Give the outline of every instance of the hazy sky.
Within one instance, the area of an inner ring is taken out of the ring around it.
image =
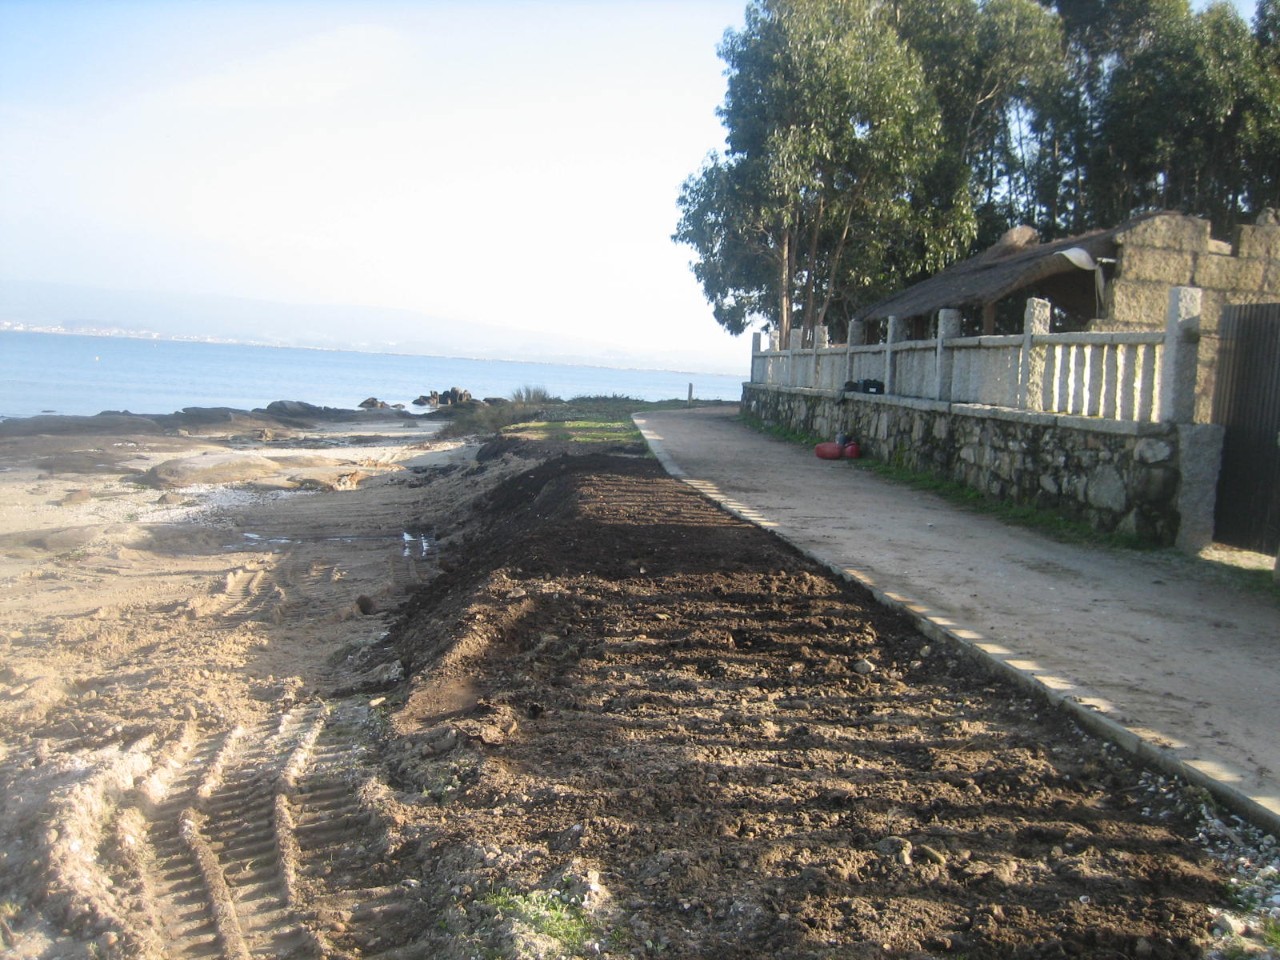
[[[750,345],[719,330],[688,268],[690,252],[671,243],[679,185],[724,138],[714,112],[725,87],[716,47],[726,28],[741,23],[744,0],[566,2],[231,0],[0,0],[0,280],[58,281],[134,290],[213,294],[292,302],[406,308],[449,319],[539,330],[556,337],[650,346],[684,340],[706,357],[709,369],[743,369]]]
[[[339,304],[410,309],[460,324],[485,323],[533,331],[565,353],[622,348],[643,366],[646,356],[685,346],[698,358],[694,369],[738,371],[749,362],[747,338],[732,339],[715,324],[688,267],[691,252],[671,243],[679,185],[724,138],[715,112],[725,82],[715,48],[727,27],[740,25],[746,0],[401,0],[0,0],[0,281],[51,281],[147,292],[220,295],[307,304]]]

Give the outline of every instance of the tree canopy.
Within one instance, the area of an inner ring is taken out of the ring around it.
[[[1260,0],[1252,27],[1223,2],[1196,13],[1182,0],[752,0],[742,30],[727,32],[718,52],[726,65],[726,95],[720,110],[727,145],[684,182],[674,239],[693,248],[695,273],[719,323],[735,333],[762,319],[786,335],[796,325],[809,341],[819,325],[841,327],[859,308],[990,243],[1013,225],[1030,224],[1047,238],[1114,224],[1144,210],[1175,209],[1209,218],[1220,237],[1265,207],[1280,204],[1280,0]]]

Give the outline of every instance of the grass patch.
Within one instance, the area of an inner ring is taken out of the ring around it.
[[[461,411],[436,434],[443,439],[499,433],[544,440],[575,440],[583,442],[639,442],[642,438],[631,422],[631,414],[646,411],[687,407],[687,401],[673,400],[653,402],[617,395],[607,396],[579,396],[567,401],[542,395],[546,392],[527,387],[518,390],[510,403],[476,406]],[[695,401],[694,406],[716,405],[719,401]]]
[[[521,437],[525,439],[587,443],[640,443],[644,438],[629,418],[623,421],[582,420],[533,422],[507,427],[501,432],[505,435]]]
[[[595,936],[597,931],[582,906],[564,900],[557,892],[537,890],[525,894],[516,893],[508,888],[502,888],[483,897],[481,902],[495,908],[500,919],[507,919],[527,928],[534,935],[554,941],[560,949],[571,955],[580,955]]]
[[[1280,921],[1268,918],[1263,920],[1261,932],[1261,939],[1270,949],[1280,951]]]
[[[544,387],[527,385],[513,391],[510,400],[516,404],[541,404],[551,402],[560,402],[559,398],[552,396]]]

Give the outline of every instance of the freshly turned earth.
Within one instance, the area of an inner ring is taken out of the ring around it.
[[[476,505],[471,539],[451,556],[453,567],[408,604],[393,637],[413,680],[390,714],[389,752],[397,788],[437,800],[438,808],[415,811],[424,888],[442,923],[440,951],[467,956],[465,943],[495,943],[495,912],[474,906],[497,887],[587,890],[603,949],[688,957],[924,956],[1197,956],[1220,879],[1184,837],[1176,812],[1141,813],[1151,802],[1134,769],[1055,713],[925,638],[858,588],[836,580],[766,533],[725,514],[667,477],[652,460],[585,455],[555,459],[502,485]]]
[[[12,958],[483,957],[1199,957],[1223,889],[1224,871],[1195,845],[1180,800],[1049,708],[985,673],[765,533],[716,509],[631,447],[595,452],[504,439],[477,449],[437,443],[408,425],[235,424],[200,433],[109,423],[88,434],[0,435],[0,953]],[[148,478],[244,460],[254,485],[157,491]]]

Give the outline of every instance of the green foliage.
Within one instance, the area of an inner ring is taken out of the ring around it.
[[[481,902],[493,907],[501,918],[506,918],[526,927],[535,935],[554,941],[558,948],[572,955],[580,955],[596,933],[593,923],[580,905],[568,901],[556,891],[535,890],[528,893],[517,893],[505,887],[482,897]]]
[[[542,404],[552,402],[560,402],[559,398],[553,397],[546,388],[539,386],[526,386],[514,390],[510,398],[514,404]]]
[[[507,435],[516,435],[528,439],[583,443],[640,443],[644,440],[639,429],[628,419],[619,421],[584,420],[534,422],[506,428],[503,433]]]
[[[500,433],[518,427],[532,437],[544,439],[587,439],[592,433],[598,441],[626,442],[641,440],[630,419],[632,414],[640,411],[688,407],[687,400],[674,400],[649,402],[618,395],[576,397],[568,401],[552,399],[545,403],[526,402],[479,406],[466,410],[444,426],[436,435],[442,439]],[[694,401],[693,406],[719,405],[721,401]]]
[[[1273,950],[1280,950],[1280,921],[1270,918],[1266,918],[1262,920],[1261,931],[1261,939],[1266,946]]]
[[[823,323],[839,331],[861,307],[994,241],[1010,226],[1027,222],[1048,238],[1116,224],[1141,211],[1170,208],[1209,218],[1218,237],[1280,202],[1280,0],[1260,0],[1252,29],[1223,1],[1194,13],[1187,0],[846,0],[751,0],[742,30],[728,33],[720,49],[728,82],[720,111],[728,150],[707,160],[682,186],[675,240],[693,249],[693,270],[719,323],[736,334],[762,319],[786,336],[794,323],[809,333]]]
[[[550,403],[545,407],[538,404],[513,402],[505,404],[482,405],[471,407],[457,414],[437,432],[436,436],[443,439],[495,433],[510,425],[546,418]]]
[[[1249,183],[1250,160],[1266,162],[1255,154],[1263,140],[1274,143],[1274,118],[1268,124],[1264,112],[1276,105],[1268,102],[1266,77],[1253,36],[1233,8],[1217,3],[1196,16],[1169,17],[1113,71],[1100,113],[1102,141],[1108,146],[1111,162],[1095,172],[1100,191],[1098,216],[1121,217],[1134,208],[1180,208],[1209,217],[1222,234],[1235,225],[1250,204],[1276,200],[1263,185]]]
[[[682,214],[673,238],[695,251],[694,270],[720,324],[739,333],[754,319],[766,318],[786,334],[796,320],[810,333],[834,307],[845,313],[877,297],[899,281],[903,263],[913,268],[933,240],[923,208],[911,202],[937,144],[939,118],[917,57],[898,37],[881,4],[866,0],[759,0],[748,7],[744,29],[727,34],[720,52],[727,65],[728,87],[720,115],[726,127],[728,149],[725,157],[713,157],[685,183],[678,201]]]

